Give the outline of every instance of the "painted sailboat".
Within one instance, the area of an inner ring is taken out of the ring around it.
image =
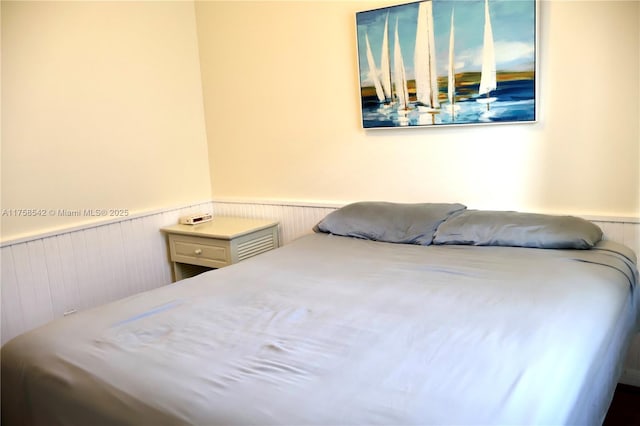
[[[484,28],[483,51],[481,75],[481,79],[479,87],[478,96],[487,95],[483,98],[477,98],[477,102],[486,104],[488,111],[490,108],[490,104],[498,99],[490,96],[491,91],[495,90],[497,86],[496,77],[496,66],[494,42],[490,17],[489,6],[489,0],[485,0],[485,19]]]
[[[398,121],[402,124],[408,124],[408,119],[407,115],[410,108],[409,103],[408,84],[407,86],[406,72],[399,40],[398,27],[398,21],[396,21],[394,49],[394,82],[395,94],[397,102],[396,109],[397,107]]]
[[[377,69],[369,41],[368,34],[365,33],[366,49],[366,53],[369,72],[368,76],[374,85],[376,94],[379,102],[385,102],[385,95],[382,86],[378,70]]]
[[[452,8],[450,29],[449,50],[448,76],[447,87],[447,95],[449,103],[448,110],[454,120],[456,111],[460,109],[460,106],[455,103],[455,39],[454,15],[454,11]]]
[[[387,16],[385,22],[381,52],[381,77],[380,79],[386,102],[391,102],[392,98],[391,70],[390,61],[389,36],[388,27],[388,23],[389,15],[387,12]]]
[[[438,108],[440,108],[440,103],[438,97],[438,85],[436,65],[436,55],[434,29],[432,5],[431,1],[419,2],[416,32],[414,58],[416,94],[416,104],[419,111],[423,112],[438,113]]]

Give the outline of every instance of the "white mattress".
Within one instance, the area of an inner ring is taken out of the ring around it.
[[[381,243],[316,233],[253,259],[57,321],[10,341],[2,349],[2,424],[188,424],[211,425],[250,424],[395,424],[600,424],[604,418],[637,317],[637,271],[625,247],[603,241],[593,250],[550,250],[500,247],[422,246]]]

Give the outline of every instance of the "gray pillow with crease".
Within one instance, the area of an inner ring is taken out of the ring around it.
[[[562,249],[566,248],[577,249],[589,249],[602,239],[602,230],[596,225],[584,219],[572,216],[562,216],[506,211],[491,211],[467,210],[450,218],[437,229],[433,244],[452,244],[485,246],[486,245]]]
[[[466,209],[465,205],[454,203],[398,203],[371,201],[364,201],[347,205],[329,214],[312,229],[316,232],[320,232],[386,242],[425,245],[431,245],[436,228],[452,214]]]

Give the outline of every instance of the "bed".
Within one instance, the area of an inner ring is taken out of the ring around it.
[[[280,248],[236,264],[64,318],[17,337],[2,347],[2,424],[7,426],[24,424],[251,425],[568,424],[601,424],[608,408],[631,336],[637,331],[638,274],[634,252],[624,246],[603,239],[599,227],[575,217],[470,210],[459,204],[409,204],[362,202],[343,207],[327,216],[310,234]]]

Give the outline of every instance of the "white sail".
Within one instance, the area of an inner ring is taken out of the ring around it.
[[[426,2],[421,2],[419,5],[416,32],[416,37],[414,57],[414,65],[416,93],[416,97],[418,101],[426,105],[431,106],[431,101],[432,97],[430,81],[429,46],[428,27],[426,11]]]
[[[435,108],[439,108],[437,74],[436,65],[435,42],[432,8],[432,1],[424,1],[419,3],[414,56],[414,62],[416,93],[417,101],[429,107]]]
[[[384,28],[382,47],[381,50],[381,84],[384,92],[385,98],[390,100],[392,96],[391,79],[391,73],[389,48],[388,35],[388,13],[387,15]]]
[[[455,43],[454,28],[454,11],[452,8],[451,19],[450,31],[449,50],[449,56],[448,79],[448,99],[450,104],[453,105],[455,102],[455,58],[454,47]]]
[[[494,45],[489,9],[489,5],[488,0],[485,0],[485,20],[484,29],[483,52],[481,78],[479,89],[479,95],[487,94],[496,89],[496,65]]]
[[[429,33],[429,47],[430,69],[430,76],[431,90],[433,97],[432,104],[433,108],[439,108],[440,106],[438,96],[439,90],[436,64],[435,29],[433,18],[432,7],[433,1],[429,1],[427,4],[427,13]]]
[[[378,100],[382,103],[385,99],[385,95],[379,78],[378,71],[376,67],[368,36],[365,32],[366,48],[367,59],[369,70],[369,77],[373,82]]]
[[[396,23],[394,50],[394,81],[395,91],[398,101],[398,109],[407,109],[409,99],[405,68],[400,45],[398,31],[398,20]]]

